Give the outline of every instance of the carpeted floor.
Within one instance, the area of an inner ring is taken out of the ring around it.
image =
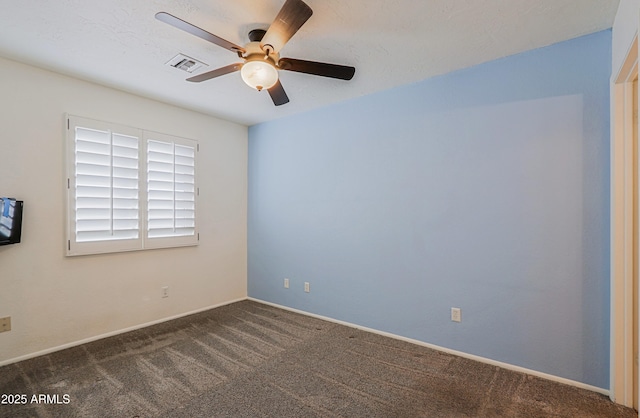
[[[0,394],[28,395],[25,405],[0,405],[1,417],[406,417],[638,417],[634,411],[612,403],[602,395],[443,353],[419,346],[315,319],[254,302],[245,301],[0,368]]]

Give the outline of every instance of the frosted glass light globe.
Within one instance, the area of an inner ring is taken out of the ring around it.
[[[245,63],[241,69],[241,76],[245,83],[251,87],[256,89],[259,91],[263,89],[269,89],[278,82],[278,72],[276,68],[266,60],[253,60]]]

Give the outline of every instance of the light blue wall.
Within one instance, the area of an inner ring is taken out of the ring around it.
[[[609,83],[611,59],[611,32],[605,31],[322,109],[249,128],[249,296],[260,299],[605,388],[609,388]],[[462,323],[450,322],[450,307],[462,308]],[[304,281],[311,282],[311,293],[303,293]],[[291,289],[283,289],[284,277],[291,279]]]

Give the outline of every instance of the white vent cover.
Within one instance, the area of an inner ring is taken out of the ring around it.
[[[193,58],[187,56],[183,54],[178,54],[165,64],[181,70],[191,73],[195,72],[195,71],[200,68],[208,65]]]

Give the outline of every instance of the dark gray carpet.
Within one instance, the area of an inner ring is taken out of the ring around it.
[[[406,417],[637,417],[633,410],[613,404],[605,396],[421,347],[252,302],[245,301],[0,368],[0,394],[27,394],[27,405],[0,405],[0,416],[9,417]],[[33,394],[58,395],[58,404],[30,403]]]

